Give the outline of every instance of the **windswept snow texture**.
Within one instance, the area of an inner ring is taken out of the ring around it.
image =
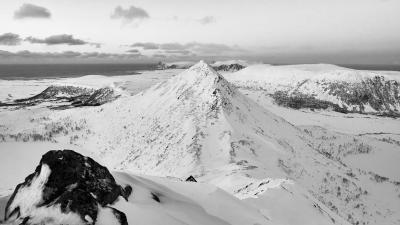
[[[263,90],[274,98],[275,102],[281,105],[293,108],[331,109],[341,112],[349,112],[366,113],[393,116],[400,116],[400,73],[395,74],[387,72],[354,70],[336,66],[320,64],[320,65],[275,66],[263,65],[254,65],[229,76],[228,79],[239,87],[247,89]]]
[[[40,141],[71,144],[87,150],[109,168],[122,171],[115,177],[120,184],[132,183],[133,194],[128,201],[117,201],[115,208],[119,210],[133,208],[139,210],[126,215],[128,219],[145,218],[143,224],[183,224],[396,224],[400,221],[400,181],[399,168],[400,154],[399,147],[400,139],[396,132],[397,119],[370,116],[350,119],[362,124],[373,121],[376,125],[353,132],[337,132],[341,128],[351,125],[338,124],[344,114],[305,112],[267,104],[261,93],[274,90],[290,89],[297,75],[265,78],[259,68],[289,74],[300,69],[289,67],[251,66],[236,73],[221,75],[203,61],[188,69],[141,92],[131,92],[126,82],[120,83],[126,93],[117,99],[101,106],[52,111],[37,108],[34,114],[23,109],[12,112],[4,111],[0,112],[2,140],[6,143],[13,141]],[[342,68],[320,65],[301,68],[305,77]],[[136,177],[130,173],[164,177],[169,179]],[[135,184],[143,188],[143,195],[135,196]],[[221,188],[225,197],[210,191],[215,186]],[[255,72],[247,77],[240,73],[252,68]],[[179,182],[191,176],[198,182]],[[335,131],[323,128],[326,124],[336,127]],[[377,134],[369,132],[381,129],[385,131]],[[392,128],[377,126],[382,122]],[[290,123],[281,116],[295,122]],[[151,212],[159,212],[157,217]]]

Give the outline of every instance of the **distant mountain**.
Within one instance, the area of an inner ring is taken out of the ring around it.
[[[217,71],[222,71],[235,72],[247,67],[249,64],[249,62],[242,60],[230,60],[226,61],[217,61],[209,65]]]
[[[400,75],[393,75],[393,73],[374,71],[365,71],[349,69],[332,65],[321,65],[276,66],[260,65],[251,66],[234,74],[229,75],[228,79],[237,86],[242,88],[263,90],[271,96],[277,104],[293,108],[330,109],[341,112],[350,113],[368,113],[380,115],[395,116],[400,116]]]
[[[158,69],[186,69],[194,65],[196,63],[193,61],[179,61],[177,62],[169,62],[163,63],[165,62],[159,62],[157,66]]]
[[[216,61],[210,64],[210,65],[214,70],[218,71],[222,71],[235,72],[240,70],[248,66],[250,64],[246,61],[242,60],[229,60],[227,61]],[[160,63],[159,62],[158,68],[161,69],[187,69],[195,64],[195,62],[187,61],[183,61],[181,62]]]

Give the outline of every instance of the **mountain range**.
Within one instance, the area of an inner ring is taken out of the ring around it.
[[[399,203],[400,189],[400,177],[397,172],[400,155],[396,142],[380,141],[372,138],[335,132],[316,126],[295,126],[257,103],[241,92],[239,88],[260,89],[267,92],[286,91],[291,94],[296,93],[293,89],[318,96],[322,99],[332,96],[330,90],[324,91],[320,87],[343,81],[354,84],[366,82],[370,75],[355,77],[347,73],[331,72],[339,75],[334,79],[329,76],[309,78],[312,68],[301,73],[292,73],[296,69],[290,68],[284,76],[268,76],[250,71],[274,70],[265,65],[248,67],[225,77],[214,70],[210,65],[202,61],[188,69],[135,95],[122,95],[96,107],[77,107],[64,110],[41,111],[34,115],[21,113],[20,122],[8,121],[0,128],[3,141],[35,140],[69,144],[84,149],[113,171],[118,171],[162,177],[179,182],[191,176],[200,183],[216,186],[246,203],[247,210],[257,208],[256,213],[240,224],[254,224],[255,219],[260,224],[291,224],[295,221],[300,224],[397,224],[400,219]],[[338,94],[333,102],[341,107],[350,108],[349,104]],[[131,181],[134,196],[135,189],[134,175],[117,175]],[[398,103],[387,103],[394,108]],[[173,193],[166,193],[168,199]],[[393,91],[393,85],[388,85]]]

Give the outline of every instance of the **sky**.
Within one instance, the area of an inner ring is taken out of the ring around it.
[[[400,1],[396,0],[206,0],[45,0],[2,0],[0,10],[0,63],[9,63],[114,62],[142,62],[194,60],[244,59],[269,63],[325,63],[348,64],[400,64]]]

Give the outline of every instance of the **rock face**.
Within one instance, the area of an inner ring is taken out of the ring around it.
[[[224,71],[235,72],[240,70],[246,67],[246,66],[236,63],[232,64],[226,64],[215,66],[212,67],[217,71]]]
[[[94,106],[98,106],[114,100],[120,96],[115,93],[114,89],[110,87],[105,87],[97,89],[69,85],[63,86],[52,85],[48,87],[40,93],[34,96],[27,98],[22,99],[18,99],[12,102],[8,102],[0,103],[0,106],[18,106],[23,107],[34,106],[43,103],[50,103],[48,107],[55,109],[62,109],[71,107]]]
[[[189,176],[185,181],[190,182],[197,182],[197,181],[193,176]]]
[[[278,91],[271,95],[277,104],[293,108],[325,109],[330,107],[335,111],[347,113],[368,113],[387,116],[400,117],[400,84],[395,80],[388,80],[381,76],[375,76],[370,78],[366,78],[358,82],[336,81],[337,82],[325,81],[320,81],[312,83],[314,81],[306,81],[301,83],[294,88],[287,91]],[[314,89],[310,88],[311,85]]]
[[[77,100],[72,103],[75,106],[98,106],[114,100],[118,97],[115,93],[113,89],[108,87],[104,87],[106,88],[101,88],[94,91],[91,95],[86,98]]]
[[[48,101],[67,100],[77,98],[80,96],[83,97],[87,97],[91,95],[94,91],[92,88],[86,88],[67,85],[65,86],[57,86],[53,85],[48,87],[40,93],[32,97],[23,99],[18,99],[14,102],[29,104],[36,104],[40,103],[44,101]]]
[[[400,117],[400,81],[397,74],[383,71],[378,71],[374,72],[370,71],[355,70],[329,65],[270,66],[256,65],[250,66],[232,75],[229,80],[236,86],[243,89],[249,89],[266,93],[272,97],[277,104],[297,109],[301,108],[318,109],[332,109],[339,112],[350,113],[375,114],[378,115]]]
[[[127,224],[127,222],[125,214],[109,206],[116,201],[120,195],[127,200],[133,189],[129,186],[123,188],[115,182],[115,180],[106,167],[102,166],[92,159],[84,156],[71,150],[54,150],[46,153],[42,158],[34,173],[26,177],[25,181],[17,186],[7,204],[5,212],[5,218],[6,222],[16,222],[19,224],[103,224],[105,221],[98,221],[97,218],[103,218],[104,213],[110,213],[115,217],[114,220],[119,222],[116,224]]]

